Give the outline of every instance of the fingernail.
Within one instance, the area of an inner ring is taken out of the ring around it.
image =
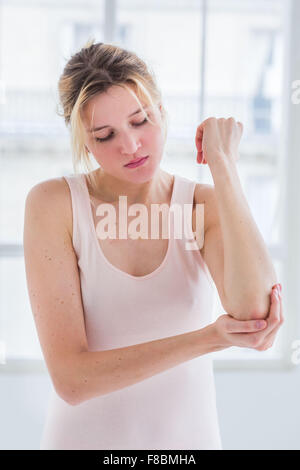
[[[281,284],[279,283],[272,286],[272,291],[275,290],[279,292],[280,293],[282,291]]]
[[[279,298],[281,301],[282,296],[281,291],[279,288],[278,293]]]
[[[261,328],[265,326],[265,322],[263,321],[256,321],[256,326],[257,328]]]
[[[281,298],[281,286],[279,283],[276,288],[279,298]]]

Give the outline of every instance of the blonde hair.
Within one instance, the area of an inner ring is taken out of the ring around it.
[[[120,86],[127,89],[132,95],[139,105],[146,117],[141,101],[153,107],[161,103],[161,93],[157,85],[154,73],[150,72],[145,62],[132,52],[112,44],[95,43],[93,38],[87,42],[80,51],[71,56],[64,68],[58,83],[58,89],[62,113],[57,113],[64,118],[66,126],[70,126],[73,168],[76,174],[81,163],[88,171],[92,170],[91,160],[87,149],[84,143],[84,130],[81,113],[84,105],[94,96],[107,91],[112,86]],[[161,104],[162,119],[165,143],[167,137],[168,123],[168,118],[165,108]],[[94,175],[87,174],[90,183],[93,187]],[[147,116],[148,121],[153,124],[152,120]]]

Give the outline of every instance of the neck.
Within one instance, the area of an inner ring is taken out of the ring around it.
[[[161,192],[162,188],[166,181],[167,173],[162,170],[158,167],[158,168],[153,177],[149,180],[143,183],[134,183],[118,179],[118,178],[106,173],[100,168],[95,172],[97,188],[93,189],[92,196],[100,199],[106,202],[115,203],[119,202],[119,196],[127,196],[127,204],[129,205],[137,203],[148,205],[156,200]]]

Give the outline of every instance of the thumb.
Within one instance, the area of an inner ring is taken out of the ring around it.
[[[230,318],[227,321],[226,328],[228,333],[245,333],[250,332],[259,331],[263,329],[267,326],[267,322],[264,320],[238,320]]]

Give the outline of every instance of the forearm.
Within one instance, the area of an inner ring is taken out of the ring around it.
[[[217,343],[217,339],[213,328],[209,324],[206,328],[179,335],[116,349],[99,351],[85,351],[72,358],[67,368],[69,375],[69,379],[63,373],[65,382],[60,388],[64,390],[63,395],[70,404],[77,404],[98,396],[104,395],[129,386],[153,376],[199,356],[221,349]]]
[[[229,313],[236,318],[246,320],[257,318],[267,318],[270,304],[269,296],[272,286],[277,283],[276,273],[263,238],[258,229],[251,213],[241,185],[236,166],[228,160],[227,164],[220,161],[215,167],[211,169],[214,182],[224,246],[224,291]]]

